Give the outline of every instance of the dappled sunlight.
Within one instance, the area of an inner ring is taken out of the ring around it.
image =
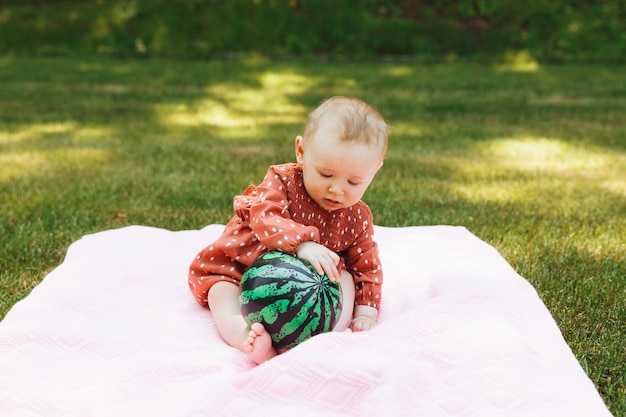
[[[519,202],[528,199],[528,187],[523,187],[519,184],[509,182],[496,184],[478,181],[471,184],[457,184],[452,186],[452,191],[460,195],[466,200],[474,202],[496,202],[500,203],[509,202]]]
[[[304,106],[294,102],[290,97],[302,94],[317,82],[314,78],[292,73],[285,73],[268,72],[259,75],[260,88],[244,88],[240,85],[219,84],[207,86],[204,90],[207,97],[192,104],[159,104],[155,107],[157,116],[161,122],[167,125],[190,126],[210,126],[220,128],[247,128],[254,129],[272,125],[291,124],[303,124],[305,120],[308,109]]]
[[[111,156],[111,152],[103,149],[76,148],[63,148],[65,149],[43,150],[34,150],[10,152],[0,154],[0,182],[4,182],[19,179],[37,174],[43,176],[51,169],[57,168],[72,169],[80,169],[107,162]]]
[[[562,140],[536,137],[516,137],[479,142],[476,146],[477,154],[472,153],[463,157],[456,157],[450,165],[454,172],[456,181],[451,184],[452,190],[471,202],[532,202],[545,205],[565,203],[576,206],[592,203],[580,190],[582,186],[605,190],[620,195],[626,195],[626,186],[624,181],[616,178],[626,178],[626,167],[624,155],[612,153],[604,149],[572,144]],[[558,200],[566,197],[568,201]]]
[[[522,72],[535,72],[539,70],[540,66],[536,59],[526,50],[520,51],[508,51],[504,54],[502,63],[496,66],[496,69],[501,71]]]
[[[276,94],[281,96],[302,94],[309,88],[313,87],[317,80],[313,77],[292,73],[287,73],[268,72],[261,74],[259,78],[264,90],[272,94]]]
[[[574,97],[561,94],[551,94],[546,96],[534,96],[529,98],[529,104],[540,105],[552,105],[550,106],[559,105],[567,106],[578,105],[592,105],[594,100],[592,97]],[[604,99],[605,102],[611,99]]]
[[[494,205],[502,210],[524,212],[531,220],[525,227],[522,233],[542,233],[541,225],[560,222],[559,239],[560,244],[574,247],[582,254],[600,262],[609,254],[623,260],[626,252],[626,233],[623,216],[606,216],[607,205],[615,208],[626,205],[626,155],[604,148],[552,138],[525,136],[482,141],[464,155],[445,156],[445,164],[449,171],[447,189],[450,194],[480,207]],[[519,226],[511,223],[512,229]]]
[[[381,70],[381,73],[393,77],[405,77],[413,75],[414,70],[408,66],[395,65]]]
[[[37,174],[43,174],[45,170],[58,167],[79,167],[104,162],[109,158],[110,152],[102,148],[103,141],[110,136],[110,130],[93,126],[83,127],[75,122],[67,121],[68,122],[44,123],[35,124],[20,127],[18,131],[0,131],[0,182],[22,178]]]
[[[41,152],[33,151],[24,151],[20,152],[0,153],[0,182],[4,182],[9,180],[13,180],[25,177],[37,171],[47,163],[48,159]]]
[[[206,99],[198,103],[194,107],[184,104],[178,104],[174,105],[166,104],[158,104],[156,107],[156,112],[162,122],[169,125],[192,126],[210,125],[217,127],[252,127],[257,122],[251,117],[247,117],[240,114],[213,100]]]
[[[491,157],[498,166],[504,168],[510,168],[527,172],[550,172],[580,176],[593,175],[593,172],[611,163],[612,153],[569,143],[558,139],[527,136],[525,137],[506,138],[482,142],[478,145],[481,152],[486,156]]]
[[[619,179],[615,178],[601,182],[600,185],[602,188],[613,193],[626,197],[626,179]],[[624,176],[621,177],[624,178]]]
[[[598,261],[606,259],[608,253],[614,254],[614,259],[620,262],[624,261],[626,254],[626,237],[623,230],[620,231],[622,235],[620,238],[619,231],[608,227],[604,230],[598,230],[590,239],[586,239],[582,242],[578,243],[577,247],[579,251]]]
[[[130,92],[130,87],[126,85],[120,84],[110,83],[99,85],[93,87],[94,91],[101,92],[107,94],[124,94]]]
[[[0,132],[0,144],[15,143],[39,137],[43,135],[58,134],[66,133],[76,129],[76,123],[72,122],[58,122],[56,123],[48,123],[32,124],[28,126],[21,127],[19,131],[13,132],[8,132],[4,131]]]
[[[395,122],[391,127],[391,132],[393,136],[397,136],[418,137],[424,133],[424,129],[420,126],[414,123],[402,122]],[[406,150],[402,150],[403,152]]]
[[[75,122],[67,121],[65,122],[43,123],[32,124],[25,126],[21,126],[19,130],[15,131],[0,131],[0,144],[8,145],[28,141],[37,141],[43,137],[52,136],[61,136],[67,140],[74,142],[89,139],[101,139],[110,134],[110,130],[101,127],[87,126],[80,126]]]

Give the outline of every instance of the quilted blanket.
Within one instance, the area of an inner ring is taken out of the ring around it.
[[[187,289],[187,268],[194,255],[223,230],[224,225],[211,225],[201,230],[175,231],[135,226],[88,235],[71,245],[64,260],[29,296],[15,305],[0,324],[0,415],[5,417],[28,416],[178,417],[189,416],[524,416],[610,416],[609,411],[564,340],[556,324],[532,286],[509,266],[495,249],[462,227],[439,226],[397,228],[375,227],[385,273],[384,291],[378,326],[369,332],[354,333],[350,331],[322,334],[257,367],[241,352],[228,346],[217,333],[210,312],[197,305]]]

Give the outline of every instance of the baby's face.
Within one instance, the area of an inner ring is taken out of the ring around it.
[[[296,138],[296,152],[297,160],[303,167],[303,176],[305,189],[314,201],[324,209],[331,211],[352,206],[360,200],[382,164],[383,158],[381,150],[367,145],[341,142],[334,131],[321,125],[316,134],[305,141],[300,137]]]

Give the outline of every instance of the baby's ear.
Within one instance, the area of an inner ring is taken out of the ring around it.
[[[297,161],[298,163],[302,163],[301,159],[302,159],[304,151],[303,146],[303,140],[302,136],[297,136],[295,140],[295,149]]]

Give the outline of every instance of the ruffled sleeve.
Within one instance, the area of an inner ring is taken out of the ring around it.
[[[291,217],[287,195],[288,182],[290,178],[285,167],[281,166],[271,166],[268,171],[262,183],[257,186],[252,185],[247,188],[242,195],[235,197],[234,208],[236,215],[243,221],[247,223],[258,241],[270,250],[277,249],[290,254],[295,254],[296,248],[305,241],[314,241],[319,243],[319,229],[313,226],[306,226],[296,222]]]

